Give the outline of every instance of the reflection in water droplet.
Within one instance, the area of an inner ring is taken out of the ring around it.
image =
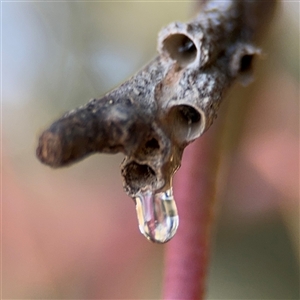
[[[168,190],[162,192],[154,193],[150,190],[143,191],[138,194],[135,199],[136,203],[136,207],[140,231],[146,238],[154,242],[160,243],[164,243],[171,239],[176,232],[178,227],[179,221],[176,204],[173,196],[172,187]]]

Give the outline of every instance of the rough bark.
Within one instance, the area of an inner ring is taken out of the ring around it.
[[[217,1],[208,0],[199,2],[200,11],[196,18],[187,23],[174,22],[160,32],[158,39],[158,47],[159,55],[143,69],[123,84],[100,99],[93,99],[85,105],[66,114],[54,123],[41,135],[36,153],[40,161],[52,167],[60,167],[68,165],[96,152],[116,153],[121,151],[126,155],[121,169],[124,180],[124,189],[134,200],[141,192],[150,190],[158,194],[172,187],[172,177],[181,164],[182,155],[185,147],[199,137],[212,125],[225,92],[237,78],[245,85],[251,80],[251,74],[254,57],[260,54],[260,49],[254,44],[273,12],[276,1],[255,1],[239,0]],[[202,141],[198,141],[187,149],[179,179],[176,183],[177,200],[181,222],[178,237],[171,242],[167,250],[165,284],[164,299],[201,299],[203,295],[207,261],[209,228],[215,181],[215,173],[210,165],[216,154],[213,138],[203,137]]]

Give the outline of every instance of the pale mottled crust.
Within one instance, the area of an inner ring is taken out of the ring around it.
[[[47,129],[40,137],[37,152],[38,158],[44,163],[52,167],[60,167],[68,165],[96,152],[114,153],[122,152],[126,155],[121,167],[126,192],[133,197],[138,191],[147,187],[156,190],[164,189],[170,182],[175,171],[179,168],[184,148],[208,129],[215,119],[224,94],[228,88],[237,77],[246,82],[251,76],[252,58],[261,52],[253,44],[254,35],[263,25],[254,13],[262,6],[266,9],[267,5],[264,1],[204,1],[201,13],[190,23],[172,23],[160,32],[158,40],[159,55],[142,70],[127,81],[100,99],[93,99],[85,105],[66,114]],[[268,2],[269,8],[273,7],[272,2]]]

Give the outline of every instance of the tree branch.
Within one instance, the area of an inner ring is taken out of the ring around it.
[[[178,224],[177,210],[172,194],[172,177],[180,165],[183,152],[186,146],[199,137],[212,125],[225,92],[237,78],[246,85],[251,79],[253,58],[261,52],[253,43],[270,17],[275,6],[275,1],[255,1],[239,0],[217,1],[199,1],[202,10],[193,21],[186,23],[174,22],[160,32],[158,40],[159,55],[143,69],[123,84],[100,99],[93,99],[85,105],[66,114],[50,126],[40,137],[37,152],[38,159],[52,167],[60,167],[68,165],[96,152],[116,153],[121,151],[126,155],[121,167],[125,191],[135,200],[141,231],[148,239],[162,243],[168,241],[175,234]],[[181,176],[179,177],[177,195],[182,223],[178,238],[168,248],[165,298],[198,299],[203,294],[203,280],[206,267],[208,226],[211,213],[211,200],[213,196],[215,172],[208,173],[215,154],[214,142],[207,136],[187,150],[188,157],[184,162]],[[198,291],[197,284],[202,282]]]

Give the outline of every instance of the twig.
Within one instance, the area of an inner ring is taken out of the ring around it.
[[[188,23],[172,23],[160,32],[158,40],[159,55],[142,70],[123,84],[100,99],[93,99],[85,105],[70,112],[54,123],[40,137],[37,152],[38,159],[52,167],[61,167],[77,161],[95,152],[117,153],[122,151],[125,155],[125,159],[121,166],[125,190],[135,201],[141,230],[146,237],[157,242],[166,242],[175,234],[178,223],[177,211],[172,194],[172,177],[180,165],[184,148],[207,130],[215,119],[224,94],[236,78],[246,85],[251,78],[253,58],[261,52],[254,46],[253,41],[274,9],[275,1],[249,1],[245,0],[209,1],[199,1],[202,10],[196,18]],[[209,141],[203,140],[202,146],[189,148],[190,156],[185,163],[178,193],[182,216],[183,221],[180,237],[169,248],[170,262],[167,267],[165,297],[169,299],[173,298],[195,299],[202,295],[203,287],[199,290],[188,287],[189,282],[193,286],[201,280],[203,285],[204,268],[185,267],[182,262],[186,258],[191,265],[193,256],[196,264],[205,264],[207,238],[205,233],[209,222],[210,199],[213,191],[213,179],[208,176],[207,172],[214,150]],[[179,271],[183,267],[188,268],[183,272],[192,274],[184,278],[185,291]],[[200,231],[194,227],[199,220]],[[198,208],[194,210],[185,210],[185,207]],[[198,242],[200,255],[195,249]]]

